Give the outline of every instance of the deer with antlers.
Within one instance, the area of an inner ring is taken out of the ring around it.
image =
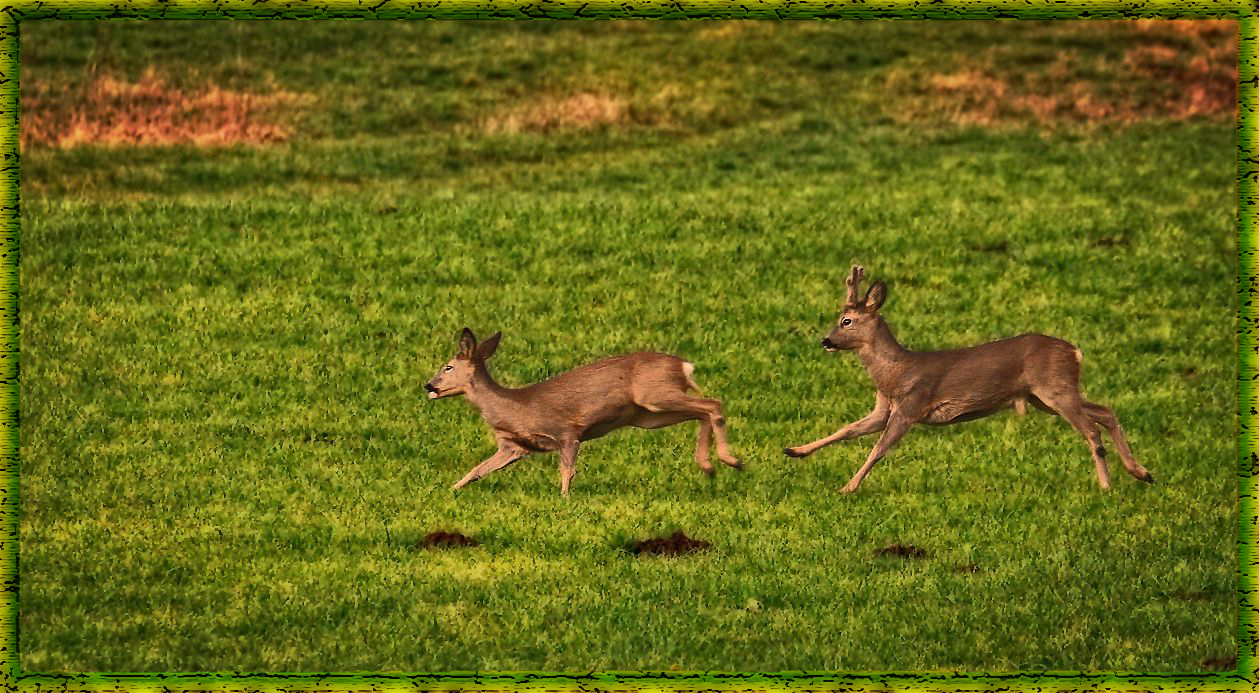
[[[471,330],[465,327],[459,341],[459,352],[424,386],[430,399],[463,394],[493,429],[499,451],[468,472],[453,488],[458,489],[535,452],[559,451],[561,492],[568,497],[580,444],[626,426],[650,429],[664,427],[691,420],[700,421],[694,462],[708,475],[716,473],[708,458],[710,438],[715,438],[718,458],[728,467],[743,469],[728,447],[722,403],[716,399],[691,396],[690,391],[700,392],[693,379],[694,365],[670,354],[642,352],[607,358],[526,387],[514,389],[498,385],[485,366],[499,344],[499,332],[479,344]]]
[[[859,285],[865,276],[862,266],[854,266],[848,279],[846,302],[834,328],[820,343],[829,352],[855,349],[877,388],[875,408],[863,418],[820,440],[783,450],[790,457],[805,457],[832,443],[880,431],[884,434],[842,492],[853,493],[871,470],[915,423],[946,425],[981,418],[1011,407],[1023,416],[1029,402],[1038,409],[1063,417],[1088,441],[1102,490],[1110,488],[1106,456],[1098,426],[1105,428],[1114,441],[1126,471],[1138,480],[1153,484],[1153,476],[1135,460],[1116,417],[1108,407],[1085,400],[1080,390],[1081,351],[1064,340],[1037,334],[1026,334],[967,348],[929,352],[913,352],[899,345],[880,313],[888,292],[883,282],[873,282],[863,298],[859,298]]]

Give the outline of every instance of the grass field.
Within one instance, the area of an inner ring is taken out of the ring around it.
[[[1070,669],[1197,671],[1236,652],[1236,565],[1234,140],[1229,107],[1212,106],[1212,85],[1233,54],[1228,27],[1044,23],[247,23],[22,23],[22,60],[20,649],[22,669],[107,671]],[[912,431],[851,497],[837,493],[876,440],[864,437],[795,461],[780,453],[866,414],[875,392],[856,357],[818,348],[843,298],[843,274],[856,261],[891,288],[884,315],[908,348],[948,348],[1035,330],[1068,339],[1083,349],[1085,395],[1114,408],[1157,486],[1138,484],[1112,462],[1113,492],[1099,492],[1086,445],[1063,421],[1036,413]],[[619,432],[583,447],[571,499],[560,498],[555,456],[535,456],[454,494],[449,486],[494,450],[488,429],[462,400],[423,401],[421,386],[453,353],[462,326],[505,334],[491,367],[501,383],[521,386],[610,354],[641,349],[671,351],[694,361],[698,383],[724,402],[732,444],[748,468],[705,478],[691,462],[695,425]],[[674,559],[631,556],[626,543],[677,529],[714,543],[712,551]],[[483,545],[444,553],[414,546],[435,529],[464,531]],[[925,549],[919,560],[875,556],[894,542]]]

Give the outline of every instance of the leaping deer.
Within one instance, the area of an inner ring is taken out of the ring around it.
[[[463,394],[494,430],[499,451],[471,470],[453,487],[459,489],[534,452],[559,451],[561,492],[568,497],[580,444],[623,427],[659,428],[691,420],[700,421],[694,462],[710,477],[715,471],[709,460],[710,436],[716,439],[718,459],[735,469],[743,468],[728,447],[722,403],[716,399],[690,396],[689,390],[700,392],[692,377],[694,366],[678,357],[660,353],[641,352],[608,358],[517,390],[497,384],[486,368],[486,362],[494,353],[501,337],[498,332],[479,345],[471,330],[464,327],[459,342],[459,352],[424,386],[430,399]]]
[[[962,349],[919,353],[905,349],[896,340],[879,312],[888,294],[883,282],[872,283],[863,299],[858,299],[859,285],[865,275],[862,266],[853,266],[847,284],[846,302],[833,330],[820,343],[829,352],[855,349],[877,388],[875,408],[867,416],[820,440],[783,450],[790,457],[804,457],[831,443],[883,430],[883,434],[863,465],[841,492],[853,493],[873,467],[915,423],[946,425],[980,418],[1012,406],[1022,416],[1029,402],[1039,409],[1063,417],[1088,440],[1102,490],[1110,488],[1106,456],[1098,426],[1104,427],[1113,439],[1127,473],[1139,480],[1153,484],[1152,474],[1135,461],[1115,414],[1107,407],[1083,399],[1079,386],[1081,351],[1064,340],[1037,334],[1028,334]]]

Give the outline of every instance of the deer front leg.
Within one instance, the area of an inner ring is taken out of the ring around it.
[[[828,445],[844,440],[883,430],[888,421],[889,409],[881,395],[876,402],[875,409],[861,419],[842,428],[831,435],[805,445],[785,448],[784,453],[788,456],[798,458],[805,457]]]
[[[576,473],[576,460],[580,444],[577,440],[563,442],[559,450],[561,490],[563,496],[568,497],[570,490],[570,483]]]
[[[522,449],[510,446],[505,446],[500,444],[500,448],[495,454],[472,469],[458,482],[452,488],[458,490],[494,471],[510,464],[526,456],[528,452]]]
[[[886,428],[882,436],[869,455],[865,463],[841,491],[846,494],[855,492],[864,478],[884,455],[890,450],[909,429],[912,425],[912,420],[896,413],[888,417]]]

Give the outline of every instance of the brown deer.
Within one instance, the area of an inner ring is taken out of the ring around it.
[[[883,430],[883,434],[861,468],[841,491],[851,494],[880,460],[915,423],[945,425],[981,418],[1012,406],[1022,416],[1028,402],[1042,410],[1063,417],[1088,440],[1101,489],[1110,489],[1107,462],[1097,424],[1105,428],[1113,438],[1126,471],[1138,480],[1153,483],[1153,476],[1134,459],[1118,421],[1111,409],[1084,399],[1079,386],[1081,351],[1067,341],[1038,334],[1027,334],[968,348],[930,352],[912,352],[899,345],[879,312],[888,294],[883,282],[874,282],[860,301],[858,287],[864,276],[864,268],[854,265],[848,278],[846,303],[833,330],[820,343],[828,352],[855,350],[877,387],[875,409],[863,418],[820,440],[783,450],[790,457],[804,457],[829,444]]]
[[[743,464],[731,454],[726,438],[723,409],[720,400],[690,396],[689,391],[701,392],[692,378],[694,365],[669,354],[641,352],[607,358],[517,390],[498,385],[485,366],[497,348],[501,332],[479,344],[471,330],[465,327],[459,340],[459,352],[424,386],[430,399],[463,394],[495,432],[499,451],[468,472],[453,488],[459,489],[534,452],[559,451],[561,492],[568,497],[580,444],[626,426],[650,429],[664,427],[691,420],[700,421],[694,461],[708,475],[715,474],[709,459],[710,436],[716,439],[718,458],[726,465],[740,470]]]

